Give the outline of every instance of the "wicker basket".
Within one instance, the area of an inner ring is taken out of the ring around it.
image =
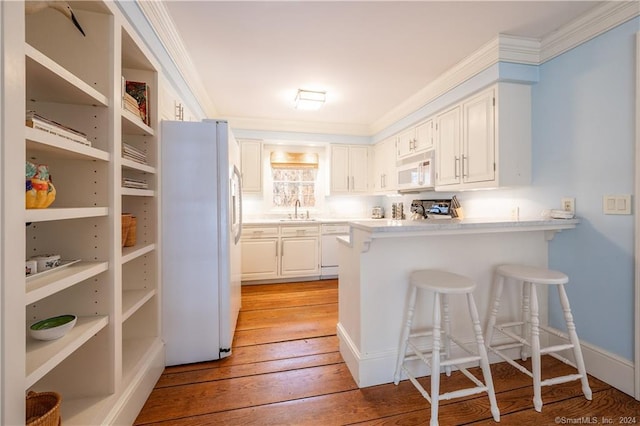
[[[122,236],[121,241],[122,247],[124,247],[126,243],[128,234],[133,216],[131,214],[123,213],[122,216]]]
[[[37,393],[32,391],[28,393],[26,400],[26,426],[57,426],[61,424],[60,411],[61,395],[55,392],[45,392]]]
[[[131,219],[127,234],[126,240],[124,244],[125,247],[130,247],[135,246],[136,242],[136,236],[137,220],[135,216],[132,216]]]

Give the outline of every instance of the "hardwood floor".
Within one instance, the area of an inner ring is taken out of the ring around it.
[[[243,301],[233,345],[233,355],[222,360],[166,368],[136,420],[135,425],[296,425],[427,425],[430,417],[429,404],[406,379],[397,386],[390,384],[358,389],[339,353],[336,334],[337,312],[337,280],[314,282],[243,286]],[[588,402],[582,394],[579,381],[543,388],[543,413],[536,413],[531,402],[533,393],[530,379],[505,363],[491,365],[503,425],[603,424],[610,420],[609,424],[636,424],[640,423],[640,403],[602,381],[589,377],[594,399]],[[486,393],[450,401],[440,401],[440,425],[478,425],[493,424]],[[543,374],[556,375],[569,368],[551,357],[544,357]],[[460,385],[467,386],[469,381],[455,371],[451,377],[441,381],[442,392]],[[421,380],[428,390],[429,377]],[[471,370],[480,377],[479,369]]]

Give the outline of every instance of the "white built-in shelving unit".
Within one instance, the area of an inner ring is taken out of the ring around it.
[[[81,1],[70,3],[87,36],[83,37],[63,15],[51,9],[25,16],[23,2],[2,2],[0,10],[4,79],[0,92],[3,147],[1,155],[3,193],[0,205],[3,209],[2,288],[1,340],[2,359],[0,424],[24,423],[24,396],[29,391],[56,391],[62,395],[61,411],[64,425],[123,424],[132,423],[164,367],[164,348],[160,336],[159,211],[158,64],[113,2]],[[24,209],[24,160],[48,165],[57,193],[55,202],[47,209]],[[24,126],[24,110],[35,110],[42,115],[87,134],[91,147]],[[30,338],[27,329],[34,321],[61,314],[77,314],[78,324],[59,340],[39,341]],[[122,76],[128,80],[143,81],[149,85],[149,126],[122,107]],[[23,277],[22,259],[43,253],[60,254],[62,259],[79,261],[41,276]],[[127,212],[137,217],[136,244],[132,247],[121,247],[121,213]],[[123,141],[147,153],[148,165],[121,158]],[[147,181],[149,189],[132,189],[121,186],[124,176]]]

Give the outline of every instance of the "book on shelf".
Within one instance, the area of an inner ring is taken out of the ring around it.
[[[123,107],[131,112],[131,108],[135,105],[131,102],[131,98],[135,101],[138,110],[138,114],[146,125],[150,125],[149,96],[149,88],[147,82],[141,82],[126,80],[125,81],[123,76],[124,83],[123,98]]]
[[[87,139],[86,134],[74,129],[42,116],[33,111],[27,111],[25,122],[26,126],[58,136],[87,146],[91,146],[91,142]]]
[[[143,180],[126,177],[125,176],[122,180],[122,186],[126,188],[141,189],[148,189],[148,184],[147,182]]]
[[[122,152],[122,156],[123,158],[138,162],[143,164],[147,164],[147,157],[145,152],[134,147],[134,146],[130,145],[123,141]]]
[[[128,111],[132,113],[138,117],[142,120],[143,120],[141,113],[136,100],[130,95],[129,94],[125,94],[125,100],[124,98],[123,108]]]

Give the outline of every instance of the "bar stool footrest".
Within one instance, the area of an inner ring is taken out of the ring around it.
[[[548,346],[550,347],[541,348],[540,350],[540,354],[542,355],[569,349],[571,349],[575,346],[572,344],[560,344],[562,345]]]
[[[488,347],[488,350],[495,354],[521,372],[532,378],[533,378],[533,376],[532,372],[516,362],[512,359],[505,355],[500,351],[492,347]]]
[[[560,376],[552,378],[551,378],[541,381],[541,386],[550,386],[552,385],[565,383],[573,381],[579,380],[583,377],[582,374],[571,374],[573,375]]]

